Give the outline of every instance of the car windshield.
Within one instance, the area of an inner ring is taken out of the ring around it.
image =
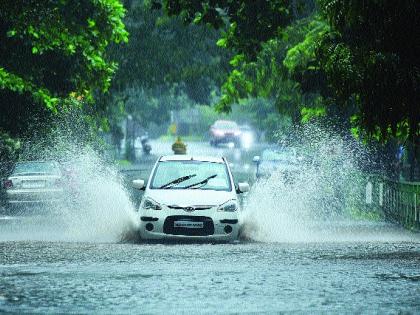
[[[60,175],[60,171],[56,163],[52,162],[21,162],[17,163],[13,172],[13,175],[28,175],[32,174],[36,175],[37,174]]]
[[[235,122],[231,121],[218,121],[215,123],[215,127],[221,129],[237,129],[238,127],[238,126]]]
[[[222,163],[207,162],[201,161],[161,161],[158,164],[154,173],[150,187],[152,189],[201,189],[206,190],[229,191],[232,189],[226,165]]]

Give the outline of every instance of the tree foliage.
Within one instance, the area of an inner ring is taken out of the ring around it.
[[[212,25],[217,28],[226,25],[227,29],[216,44],[229,49],[235,53],[230,63],[233,68],[222,87],[222,96],[216,107],[220,111],[230,111],[233,104],[249,97],[257,99],[262,98],[268,98],[269,102],[246,102],[251,107],[256,108],[251,104],[274,104],[279,114],[290,116],[295,121],[299,120],[301,108],[315,104],[314,100],[319,98],[317,88],[308,88],[313,82],[301,80],[304,85],[297,80],[308,77],[301,74],[305,71],[317,72],[311,66],[314,62],[315,57],[316,37],[327,29],[326,24],[318,19],[312,22],[311,16],[315,8],[315,1],[261,1],[162,1],[163,6],[169,14],[179,14],[185,22],[204,23]],[[262,110],[266,115],[261,116],[262,121],[271,121],[269,125],[275,128],[273,117],[266,110]],[[307,95],[303,95],[302,87],[312,91]],[[284,120],[277,114],[279,126]],[[309,32],[311,37],[305,40],[305,35]]]
[[[215,45],[215,43],[220,36],[220,32],[206,25],[185,25],[178,16],[168,17],[163,12],[152,9],[149,1],[140,1],[131,3],[127,2],[127,14],[124,20],[126,27],[130,34],[130,42],[123,47],[112,45],[108,55],[118,61],[119,67],[111,86],[109,96],[97,98],[99,102],[111,103],[108,107],[112,112],[107,114],[114,125],[120,122],[113,109],[116,105],[123,105],[123,110],[145,127],[151,122],[160,124],[169,120],[170,110],[176,110],[182,107],[197,104],[209,104],[215,93],[226,77],[229,67],[230,52]]]
[[[218,45],[231,49],[236,54],[232,60],[234,68],[223,87],[223,97],[218,108],[228,110],[233,102],[244,96],[284,90],[284,86],[296,86],[286,93],[278,93],[276,100],[290,100],[292,95],[298,96],[291,105],[300,108],[307,120],[308,115],[326,113],[324,106],[329,105],[327,110],[347,119],[350,115],[352,123],[361,127],[367,135],[374,135],[377,139],[419,132],[420,111],[419,88],[419,66],[420,42],[417,37],[420,26],[420,2],[416,0],[386,1],[318,0],[319,15],[313,1],[235,1],[231,0],[209,1],[162,0],[154,2],[163,6],[169,14],[178,14],[187,22],[212,24],[216,28],[226,24],[227,30],[219,41]],[[290,42],[288,35],[306,28],[306,34],[298,40]],[[278,103],[281,109],[291,102]],[[304,22],[310,14],[309,23]],[[285,76],[284,67],[289,71]],[[276,51],[281,56],[276,58]],[[308,106],[315,107],[308,111]]]
[[[249,61],[242,55],[238,55],[232,60],[232,64],[235,68],[222,88],[223,95],[219,103],[219,108],[228,109],[231,104],[249,96],[273,99],[280,114],[291,116],[296,123],[299,119],[301,108],[319,104],[314,100],[320,97],[320,91],[323,86],[322,77],[316,64],[315,54],[316,38],[325,32],[325,23],[308,18],[296,22],[284,29],[282,35],[263,44],[261,50],[253,61]]]
[[[334,92],[334,99],[338,102],[347,106],[351,103],[357,104],[357,112],[353,118],[354,122],[365,127],[368,133],[378,138],[385,138],[392,135],[403,135],[409,132],[413,135],[419,132],[420,112],[420,44],[418,31],[420,27],[420,1],[414,0],[392,1],[392,0],[374,1],[327,0],[321,0],[320,4],[323,14],[331,26],[332,31],[323,37],[317,55],[320,61],[322,70],[326,73],[329,85]]]
[[[168,88],[178,85],[178,90],[184,91],[192,100],[203,103],[207,102],[212,89],[224,80],[227,64],[228,52],[215,46],[214,43],[221,33],[205,26],[191,25],[185,26],[178,17],[169,18],[159,11],[153,10],[147,2],[139,2],[132,5],[128,10],[127,16],[124,21],[130,34],[130,44],[122,48],[113,46],[111,53],[119,62],[120,67],[115,78],[114,87],[119,88],[138,86],[145,88],[154,88],[158,86],[164,86]]]
[[[185,0],[163,0],[163,6],[169,15],[179,15],[185,23],[200,23],[209,24],[216,28],[224,27],[227,22],[229,27],[217,44],[221,46],[232,49],[251,57],[255,57],[262,43],[268,40],[279,33],[279,28],[283,27],[289,23],[292,17],[292,13],[289,7],[289,0],[277,0],[273,1],[265,0],[246,1],[224,0],[191,1]]]
[[[74,106],[74,102],[63,102],[64,99],[75,98],[91,101],[93,92],[97,90],[105,91],[109,88],[112,76],[116,69],[117,64],[107,58],[106,49],[111,42],[117,43],[126,42],[129,37],[122,21],[125,11],[119,0],[85,0],[81,1],[59,0],[18,0],[14,1],[0,0],[0,95],[0,126],[12,136],[22,135],[35,118],[40,119],[60,110],[65,104]]]

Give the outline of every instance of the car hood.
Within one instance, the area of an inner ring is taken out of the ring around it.
[[[190,189],[186,190],[182,189],[148,189],[145,195],[162,204],[169,205],[174,205],[183,207],[190,206],[206,205],[211,206],[221,205],[227,201],[232,199],[236,199],[236,195],[232,192],[224,191],[204,190],[196,189]]]

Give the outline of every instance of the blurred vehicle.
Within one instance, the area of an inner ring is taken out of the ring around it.
[[[146,155],[149,155],[152,149],[151,145],[150,144],[148,133],[147,133],[140,137],[140,141],[143,153]]]
[[[238,183],[236,188],[229,166],[225,158],[207,157],[200,157],[181,155],[159,157],[154,167],[149,181],[146,186],[144,180],[133,180],[133,187],[145,191],[144,195],[139,208],[140,224],[140,238],[148,240],[152,239],[159,240],[196,240],[229,242],[237,239],[239,228],[238,218],[239,206],[237,194],[248,191],[250,186],[246,183]]]
[[[285,181],[289,181],[293,179],[296,174],[301,170],[300,165],[301,157],[298,156],[296,151],[294,148],[286,147],[275,147],[273,148],[269,148],[264,150],[261,156],[254,156],[253,161],[256,165],[256,177],[258,178],[271,176],[273,173],[280,174]]]
[[[9,210],[13,210],[14,207],[21,206],[25,206],[37,204],[44,204],[54,202],[59,202],[63,200],[63,175],[58,163],[54,161],[29,161],[25,162],[17,162],[11,174],[7,179],[3,181],[3,186],[6,192],[6,205]]]
[[[234,143],[236,147],[241,145],[241,131],[238,126],[236,122],[227,120],[217,120],[210,128],[210,145],[216,146],[222,143]]]
[[[257,138],[256,133],[254,129],[248,125],[243,125],[239,127],[239,128],[241,132],[240,136],[241,146],[242,148],[247,149],[251,148],[255,142]]]

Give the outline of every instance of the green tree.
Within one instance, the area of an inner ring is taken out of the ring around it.
[[[297,95],[302,97],[303,101],[293,102],[293,107],[301,103],[305,115],[309,113],[323,113],[322,107],[328,103],[328,110],[344,117],[352,116],[351,122],[362,128],[367,135],[373,135],[378,139],[407,134],[416,135],[419,131],[420,108],[419,77],[419,58],[420,48],[417,31],[420,27],[420,2],[415,0],[391,1],[319,0],[318,5],[322,16],[313,15],[313,21],[308,24],[308,32],[300,42],[296,42],[287,48],[288,52],[281,62],[276,59],[274,67],[262,66],[260,70],[270,74],[261,78],[274,78],[273,70],[282,72],[282,64],[289,70],[288,80],[299,83]],[[187,22],[203,23],[210,24],[217,28],[227,24],[227,30],[218,42],[219,45],[230,49],[236,53],[232,61],[235,68],[230,75],[224,87],[224,95],[220,107],[227,110],[233,101],[245,94],[255,92],[255,83],[260,78],[255,76],[250,80],[244,68],[244,63],[249,64],[258,60],[266,47],[277,41],[284,41],[287,27],[300,25],[298,21],[315,12],[314,1],[270,1],[266,0],[248,1],[220,0],[212,1],[161,0],[155,2],[157,6],[163,6],[169,14],[177,14]],[[307,111],[307,105],[317,103],[322,105],[317,109]],[[268,80],[267,87],[279,89]]]
[[[109,53],[112,58],[118,60],[119,67],[112,85],[112,92],[124,92],[124,90],[133,88],[152,89],[161,87],[187,94],[189,98],[198,103],[208,103],[211,91],[225,79],[229,55],[227,51],[214,45],[221,33],[207,26],[193,25],[185,26],[179,17],[167,17],[162,12],[153,10],[147,1],[138,1],[131,4],[127,9],[127,16],[123,19],[130,34],[130,43],[123,47],[113,45]]]
[[[298,1],[281,0],[257,0],[253,1],[219,0],[191,1],[185,0],[164,0],[162,1],[154,1],[157,7],[163,6],[169,15],[179,15],[185,23],[198,23],[209,24],[216,28],[222,28],[228,23],[228,28],[219,41],[219,45],[236,51],[242,53],[251,58],[255,57],[260,49],[262,44],[272,38],[278,35],[282,28],[288,25],[292,21],[294,12],[291,4]],[[299,0],[299,4],[307,3]],[[298,5],[293,7],[298,11]]]
[[[327,25],[318,18],[314,19],[312,14],[315,9],[315,1],[226,1],[162,1],[161,3],[169,14],[178,14],[186,22],[210,24],[216,28],[227,27],[216,44],[229,49],[235,53],[230,63],[233,68],[222,87],[222,95],[216,107],[220,111],[230,111],[233,104],[240,102],[249,104],[255,110],[254,103],[264,107],[258,113],[265,113],[259,117],[263,121],[262,125],[269,128],[270,133],[275,131],[276,114],[269,114],[269,109],[277,113],[279,127],[284,124],[284,116],[291,117],[295,123],[300,121],[301,110],[313,104],[319,105],[320,93],[315,87],[309,88],[314,83],[302,79],[308,77],[305,72],[309,67],[311,74],[318,73],[314,67],[316,40],[320,34],[326,31]],[[268,98],[267,102],[255,101],[261,98]],[[254,98],[249,102],[242,102],[249,97]],[[308,32],[310,36],[305,37]]]
[[[198,104],[209,104],[221,85],[224,81],[230,68],[228,61],[232,53],[214,44],[220,36],[220,32],[206,25],[185,25],[180,18],[175,16],[169,17],[161,11],[153,10],[150,1],[126,1],[127,12],[124,22],[130,34],[130,40],[128,44],[122,47],[118,45],[111,45],[108,53],[111,59],[115,59],[120,64],[107,96],[97,95],[98,107],[106,109],[105,115],[108,119],[111,126],[110,130],[118,133],[118,127],[128,113],[142,126],[146,128],[152,123],[160,125],[169,121],[171,110],[176,110]],[[115,108],[123,109],[116,112]]]
[[[320,61],[322,70],[326,73],[328,83],[333,92],[334,100],[345,106],[356,106],[356,113],[353,117],[353,122],[358,126],[363,126],[367,134],[379,139],[385,139],[391,136],[415,135],[419,133],[420,111],[420,44],[418,32],[420,28],[420,1],[414,0],[392,1],[392,0],[374,1],[327,0],[321,0],[320,5],[322,12],[332,28],[331,32],[326,33],[320,44],[317,55]]]
[[[66,101],[72,99],[90,102],[95,91],[105,91],[109,88],[112,76],[116,69],[117,64],[107,58],[106,50],[110,42],[118,43],[126,42],[129,37],[122,21],[125,11],[119,0],[92,0],[74,1],[64,0],[60,1],[50,0],[18,0],[14,1],[0,0],[0,127],[12,137],[20,136],[31,133],[35,124],[38,128],[55,113],[63,110],[68,106],[80,106],[80,102]]]

